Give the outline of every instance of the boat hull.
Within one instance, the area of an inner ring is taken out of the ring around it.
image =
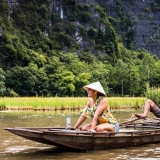
[[[45,144],[47,144],[62,147],[67,147],[77,149],[88,150],[109,149],[133,146],[137,146],[147,144],[155,143],[159,143],[160,141],[160,129],[152,130],[139,131],[135,130],[123,130],[117,133],[101,132],[93,132],[95,133],[80,131],[70,130],[66,130],[62,128],[6,128],[5,129],[14,134],[30,140]]]
[[[88,134],[88,135],[81,133],[83,134],[66,134],[62,133],[57,134],[49,132],[42,135],[43,138],[61,145],[64,146],[71,147],[71,148],[92,150],[118,148],[132,146],[137,146],[145,144],[156,143],[160,142],[160,134],[153,134],[153,135],[149,133],[145,134],[136,134],[132,135],[131,133],[123,133],[123,132],[116,135],[102,134]]]

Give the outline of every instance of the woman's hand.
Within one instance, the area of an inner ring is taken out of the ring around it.
[[[93,129],[90,129],[89,132],[97,132]]]

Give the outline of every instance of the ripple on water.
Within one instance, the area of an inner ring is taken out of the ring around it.
[[[23,152],[28,153],[33,152],[39,150],[43,150],[51,148],[52,147],[46,147],[48,146],[44,147],[46,146],[40,147],[33,147],[25,145],[21,146],[15,146],[6,148],[5,152],[3,153],[14,153],[12,154],[17,153]]]
[[[154,158],[132,158],[129,160],[158,160],[160,159]]]

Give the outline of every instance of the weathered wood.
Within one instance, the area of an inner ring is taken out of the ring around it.
[[[134,122],[138,120],[140,120],[140,118],[134,118],[134,119],[123,122],[119,123],[120,126],[126,124]]]
[[[156,129],[160,129],[160,125],[159,127],[154,126],[150,126],[136,125],[126,125],[126,128],[136,128],[134,129],[139,128],[147,128]]]
[[[78,149],[83,149],[87,150],[92,149],[90,150],[97,149],[104,149],[119,148],[131,146],[136,146],[144,144],[155,143],[156,143],[160,142],[160,124],[155,122],[153,122],[153,124],[158,126],[151,126],[152,123],[136,123],[132,124],[132,123],[124,125],[122,127],[119,132],[94,132],[80,131],[80,129],[74,130],[67,130],[64,128],[43,127],[39,128],[31,127],[26,127],[5,128],[5,130],[22,137],[27,139],[41,143],[57,146],[62,147],[68,147]],[[135,128],[140,128],[143,130],[138,130]]]
[[[153,118],[153,119],[158,120],[160,120],[160,118],[154,117]]]

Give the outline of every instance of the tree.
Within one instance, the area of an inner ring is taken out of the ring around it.
[[[3,72],[2,68],[0,68],[0,96],[4,96],[5,94],[6,89],[5,84],[5,79],[6,79],[4,74],[4,70]]]
[[[85,62],[89,64],[93,63],[94,61],[94,56],[92,55],[88,52],[81,52],[78,57],[79,57],[80,60]]]
[[[139,72],[139,70],[138,66],[133,66],[129,65],[128,68],[128,78],[126,80],[128,81],[128,85],[127,85],[128,87],[126,89],[128,93],[128,94],[130,97],[133,96],[137,96],[138,94],[138,97],[141,93],[141,80]]]
[[[10,73],[7,74],[7,78],[6,83],[7,88],[10,88],[14,91],[21,96],[47,96],[48,94],[48,78],[45,73],[41,70],[39,70],[35,68],[31,67],[15,67],[11,69]]]
[[[127,78],[128,71],[128,67],[126,63],[125,63],[120,59],[119,59],[116,64],[115,66],[116,70],[117,79],[121,84],[121,94],[123,97],[124,93],[124,82]]]
[[[75,92],[75,96],[84,96],[85,94],[85,90],[84,92],[83,86],[84,86],[90,83],[89,81],[91,77],[91,73],[79,73],[75,78],[75,86],[76,88]]]
[[[150,76],[154,70],[156,61],[156,59],[154,58],[155,57],[149,54],[145,54],[145,55],[142,60],[141,63],[140,67],[139,65],[139,70],[142,81],[144,81],[144,83],[150,85],[151,80],[152,82],[152,77]]]
[[[107,76],[109,71],[110,70],[108,70],[106,65],[99,61],[96,62],[90,65],[91,70],[90,68],[92,74],[91,81],[92,79],[91,83],[92,82],[100,81],[107,95],[109,91],[108,84]]]
[[[52,74],[49,76],[50,80],[50,89],[52,89],[51,94],[54,96],[66,97],[67,96],[73,96],[73,95],[75,91],[75,75],[70,71],[64,69],[66,68],[59,68],[55,74]]]
[[[150,85],[153,86],[159,86],[160,84],[160,61],[159,61],[155,63],[154,66],[154,67],[150,73]]]

